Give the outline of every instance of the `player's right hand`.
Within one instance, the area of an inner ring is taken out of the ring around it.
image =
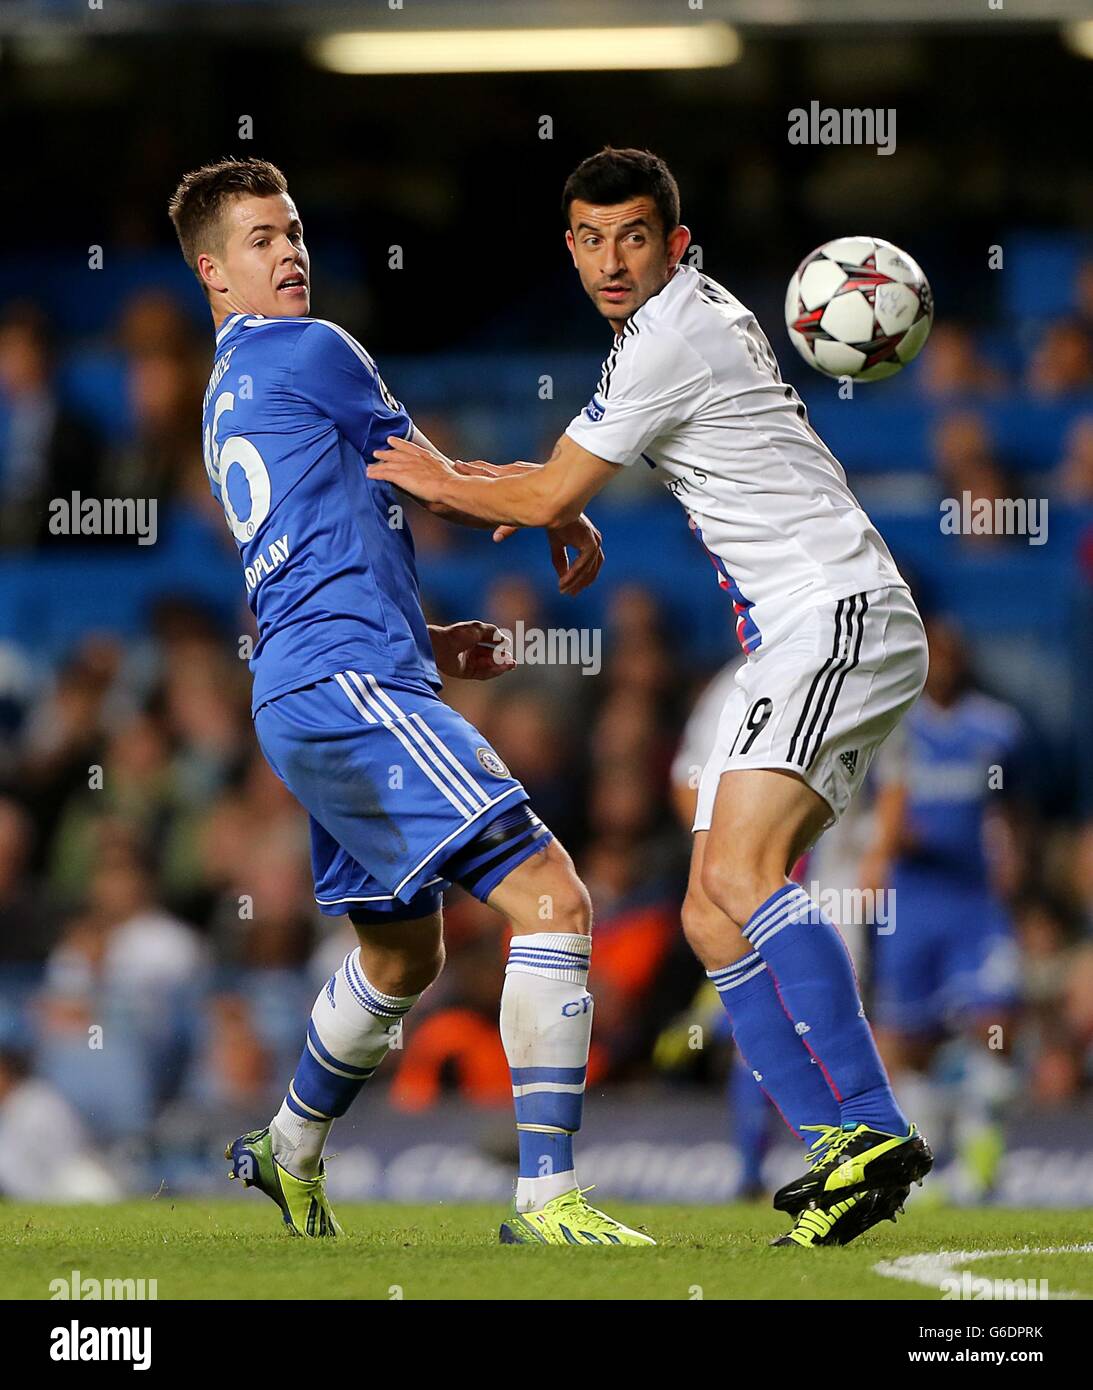
[[[461,679],[490,680],[514,669],[516,665],[509,638],[495,625],[483,622],[467,621],[444,626],[430,624],[428,629],[437,667],[441,674]]]

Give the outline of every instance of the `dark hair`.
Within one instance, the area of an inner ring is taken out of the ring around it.
[[[223,237],[221,218],[225,204],[234,197],[250,195],[261,197],[287,193],[288,187],[284,173],[270,162],[254,158],[240,159],[230,157],[189,172],[183,177],[169,203],[168,212],[177,234],[184,258],[200,281],[196,258],[202,251],[223,249]]]
[[[634,149],[617,149],[607,146],[598,153],[583,160],[567,179],[563,192],[562,203],[563,216],[568,228],[570,204],[576,199],[599,205],[613,205],[645,194],[652,198],[660,217],[664,234],[671,232],[680,223],[680,202],[678,185],[664,161],[650,151]]]

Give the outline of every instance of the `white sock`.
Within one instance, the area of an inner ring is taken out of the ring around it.
[[[1012,1061],[1000,1050],[992,1050],[976,1040],[970,1039],[966,1042],[965,1065],[961,1086],[961,1118],[975,1130],[1000,1123],[1010,1107],[1019,1088],[1019,1083]]]
[[[997,1179],[1003,1144],[1003,1120],[1017,1092],[1018,1082],[1013,1063],[1000,1051],[993,1051],[970,1037],[966,1042],[964,1073],[959,1085],[960,1106],[954,1121],[953,1133],[957,1162],[958,1196],[970,1201],[981,1200]]]
[[[891,1082],[897,1101],[908,1118],[917,1125],[920,1131],[938,1152],[943,1148],[947,1131],[948,1119],[946,1097],[942,1088],[921,1072],[908,1069],[892,1073]]]
[[[518,1176],[516,1185],[515,1204],[517,1212],[524,1213],[539,1211],[555,1198],[571,1191],[578,1186],[575,1169],[571,1167],[567,1172],[547,1175],[542,1177],[530,1177]]]
[[[572,1155],[572,1135],[580,1126],[594,1003],[586,988],[591,941],[587,935],[543,932],[512,937],[500,1012],[501,1037],[513,1076],[513,1091],[520,1145],[520,1168],[516,1192],[516,1208],[521,1212],[537,1210],[578,1185]]]
[[[351,952],[317,997],[311,1015],[305,1047],[282,1106],[269,1126],[276,1162],[302,1180],[316,1177],[320,1171],[323,1151],[333,1120],[345,1112],[387,1053],[403,1019],[420,995],[400,997],[383,994],[368,982],[361,967],[359,947]]]

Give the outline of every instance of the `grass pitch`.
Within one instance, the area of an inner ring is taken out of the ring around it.
[[[985,1210],[909,1210],[896,1226],[885,1222],[845,1249],[770,1249],[768,1241],[787,1228],[787,1219],[757,1204],[710,1207],[641,1206],[604,1201],[605,1207],[629,1224],[644,1226],[659,1242],[656,1249],[503,1247],[496,1243],[501,1209],[477,1205],[416,1206],[343,1204],[337,1210],[348,1236],[336,1241],[306,1241],[287,1234],[273,1205],[257,1194],[244,1201],[189,1201],[161,1197],[96,1208],[0,1203],[0,1299],[49,1300],[51,1281],[59,1278],[156,1279],[159,1300],[434,1299],[740,1299],[893,1300],[941,1298],[941,1290],[882,1276],[874,1267],[880,1262],[941,1251],[1017,1251],[954,1266],[980,1278],[1048,1280],[1051,1290],[1093,1299],[1093,1252],[1039,1253],[1093,1240],[1089,1212]]]

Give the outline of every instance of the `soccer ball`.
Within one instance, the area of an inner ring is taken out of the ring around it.
[[[920,266],[905,252],[878,237],[854,236],[832,240],[805,257],[788,285],[785,308],[786,327],[795,347],[808,364],[828,376],[867,381],[892,376],[917,355],[924,345],[933,322],[933,295]]]

